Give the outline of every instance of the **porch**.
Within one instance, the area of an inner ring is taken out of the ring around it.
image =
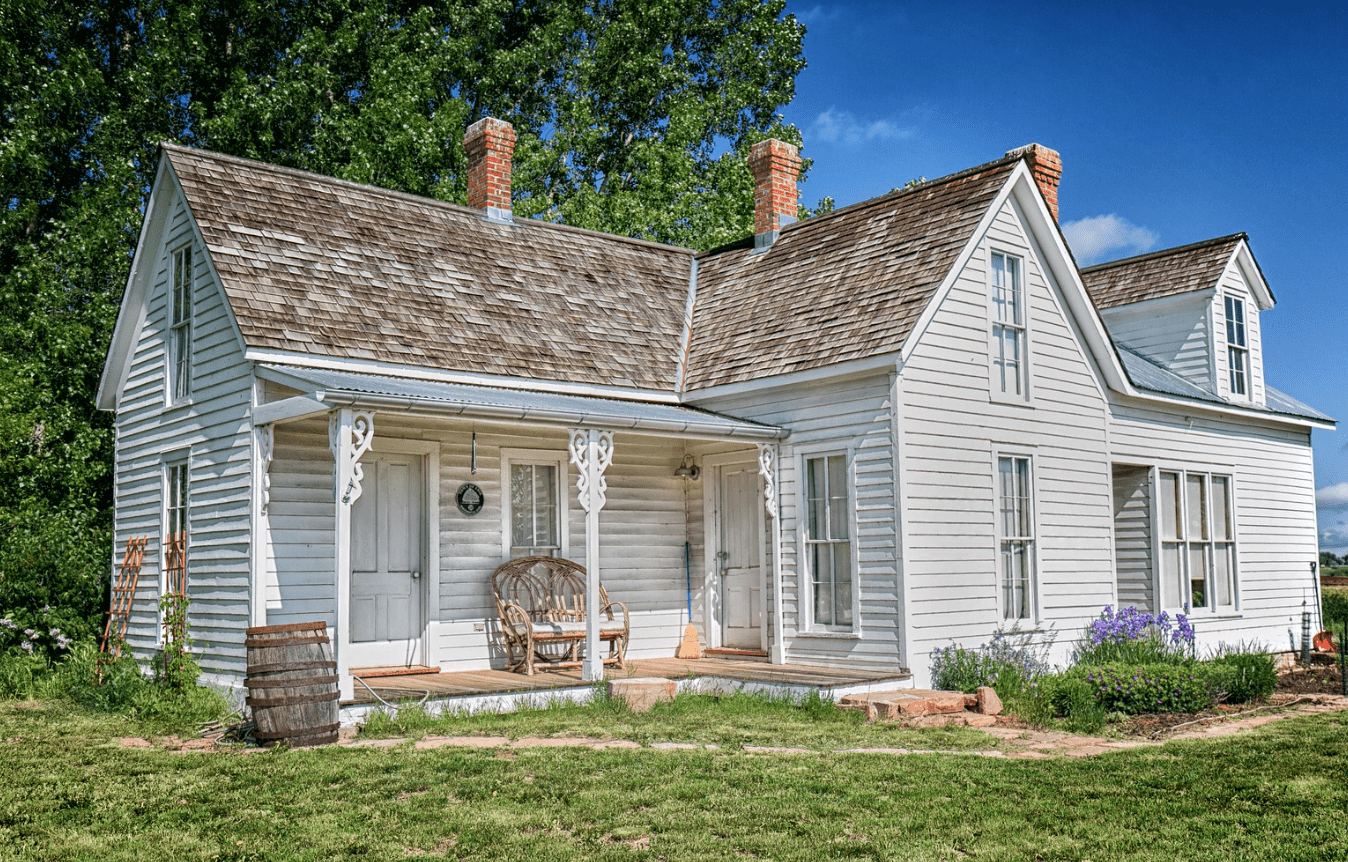
[[[541,707],[553,702],[586,703],[595,693],[595,684],[584,680],[581,668],[541,672],[531,676],[499,670],[484,670],[363,677],[357,668],[354,698],[342,701],[342,723],[355,724],[380,705],[380,700],[390,703],[425,700],[433,712],[509,711],[520,708]],[[813,692],[827,700],[836,700],[846,695],[911,687],[911,675],[904,670],[841,668],[771,663],[740,658],[706,657],[699,659],[655,658],[630,660],[624,670],[608,669],[606,678],[660,677],[677,681],[680,693],[727,694],[738,692],[755,692],[799,700]]]

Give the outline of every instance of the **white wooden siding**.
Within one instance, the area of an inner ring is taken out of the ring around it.
[[[117,412],[115,551],[118,564],[129,536],[150,535],[126,640],[139,658],[148,658],[157,645],[164,499],[163,468],[166,456],[189,453],[188,630],[204,672],[226,679],[244,675],[244,630],[248,624],[249,528],[251,490],[250,373],[218,285],[211,276],[204,249],[194,242],[194,293],[192,331],[192,375],[190,403],[166,408],[166,345],[171,251],[192,240],[190,218],[181,198],[172,201],[164,236],[147,240],[154,272],[146,321],[139,338]]]
[[[782,444],[779,465],[779,506],[782,520],[783,618],[787,661],[791,663],[899,668],[905,664],[901,654],[900,601],[892,447],[891,375],[871,375],[867,377],[803,384],[750,394],[698,401],[697,405],[732,415],[790,428],[790,437]],[[801,601],[808,601],[809,583],[800,561],[800,476],[802,451],[851,453],[856,532],[852,542],[860,609],[860,636],[802,632]],[[694,553],[702,566],[708,565],[700,542]]]
[[[1233,476],[1237,545],[1238,613],[1219,617],[1198,611],[1193,617],[1201,648],[1212,648],[1222,641],[1257,640],[1274,649],[1286,648],[1288,627],[1299,633],[1302,601],[1315,605],[1310,565],[1318,556],[1310,431],[1277,424],[1209,418],[1198,412],[1187,416],[1164,412],[1137,403],[1114,406],[1110,432],[1114,458],[1121,461],[1150,463],[1162,469],[1185,469]]]
[[[1129,347],[1198,386],[1212,391],[1214,384],[1213,320],[1222,321],[1222,315],[1212,316],[1212,291],[1201,292],[1114,307],[1100,313],[1109,333],[1116,343]]]
[[[1117,602],[1120,607],[1132,606],[1149,612],[1158,610],[1154,603],[1155,581],[1153,563],[1153,517],[1152,513],[1151,470],[1147,467],[1126,466],[1116,465],[1113,470],[1115,556],[1117,577]]]
[[[988,640],[999,629],[995,462],[998,453],[1029,454],[1033,461],[1037,600],[1044,629],[1056,628],[1061,654],[1068,637],[1113,599],[1112,510],[1104,396],[1066,314],[1060,291],[1048,281],[1013,206],[1008,204],[999,214],[912,353],[899,378],[903,539],[911,667],[920,686],[930,683],[930,650],[953,643],[973,647]],[[1005,403],[990,390],[988,258],[990,247],[1023,256],[1028,323],[1030,401],[1025,405]]]

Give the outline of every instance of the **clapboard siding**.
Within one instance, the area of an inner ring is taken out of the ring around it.
[[[1123,466],[1116,465],[1113,470],[1115,557],[1117,580],[1118,603],[1121,608],[1130,606],[1152,612],[1157,610],[1154,600],[1155,586],[1153,555],[1151,472],[1147,467]]]
[[[999,627],[996,459],[999,454],[1023,454],[1032,457],[1038,596],[1042,626],[1061,632],[1075,630],[1113,599],[1110,472],[1105,429],[1107,412],[1105,399],[1065,312],[1060,290],[1048,281],[1012,204],[1001,210],[914,347],[899,379],[900,450],[904,562],[912,668],[920,686],[929,681],[931,649],[953,642],[973,647],[988,640]],[[1023,257],[1028,317],[1029,401],[1010,404],[991,392],[989,285],[987,269],[992,248]]]
[[[1129,347],[1200,387],[1212,390],[1214,361],[1212,322],[1224,320],[1221,314],[1213,317],[1213,294],[1211,290],[1114,307],[1100,313],[1111,336],[1117,343]],[[1226,367],[1222,358],[1221,367]]]
[[[782,522],[783,618],[787,661],[792,663],[859,666],[898,667],[907,664],[901,654],[900,601],[892,442],[891,375],[883,373],[860,378],[790,386],[747,395],[700,400],[697,406],[788,428],[791,436],[782,444],[779,471],[779,497]],[[806,454],[850,453],[856,531],[852,547],[859,594],[860,618],[859,636],[806,631],[809,623],[802,618],[802,604],[808,604],[809,581],[801,562],[801,471]]]
[[[126,638],[138,658],[146,659],[159,644],[158,603],[160,595],[165,464],[186,456],[189,466],[188,627],[203,670],[224,679],[241,677],[244,669],[243,633],[249,618],[249,574],[251,475],[251,372],[243,356],[229,312],[200,245],[193,243],[194,281],[191,397],[189,403],[166,408],[166,356],[172,251],[193,240],[189,214],[181,199],[172,200],[163,236],[147,238],[146,248],[154,269],[145,320],[117,406],[115,554],[119,563],[127,538],[138,535],[151,536]]]
[[[1241,421],[1205,416],[1198,411],[1181,416],[1132,403],[1114,406],[1111,427],[1112,452],[1116,460],[1152,464],[1161,469],[1185,469],[1233,476],[1237,545],[1237,570],[1240,605],[1238,614],[1219,617],[1198,610],[1193,619],[1202,648],[1243,639],[1259,641],[1274,649],[1283,647],[1289,625],[1299,631],[1302,601],[1315,593],[1309,564],[1317,560],[1313,462],[1309,430],[1270,422]]]

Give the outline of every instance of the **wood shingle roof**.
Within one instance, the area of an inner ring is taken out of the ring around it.
[[[1082,281],[1096,308],[1102,310],[1128,304],[1214,288],[1240,242],[1247,239],[1244,232],[1080,269]]]
[[[162,149],[181,185],[248,346],[473,373],[673,391],[678,383],[692,251],[527,220],[506,224],[489,221],[477,210],[270,165],[166,144]]]
[[[752,240],[700,256],[686,389],[693,390],[815,368],[898,350],[1020,159],[1009,157],[788,226],[767,251],[754,254]]]

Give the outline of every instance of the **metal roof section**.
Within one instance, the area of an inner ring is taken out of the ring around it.
[[[411,411],[450,416],[534,422],[564,426],[598,426],[617,431],[639,431],[716,439],[777,440],[787,436],[788,431],[774,426],[743,420],[696,408],[637,401],[431,381],[331,370],[260,364],[257,368],[258,376],[305,393],[311,399],[332,407],[353,406],[392,411]]]
[[[1164,395],[1186,398],[1224,406],[1265,413],[1288,416],[1320,422],[1335,423],[1332,418],[1266,384],[1265,407],[1254,404],[1227,400],[1184,379],[1124,345],[1116,345],[1120,358],[1132,384],[1139,389]]]

